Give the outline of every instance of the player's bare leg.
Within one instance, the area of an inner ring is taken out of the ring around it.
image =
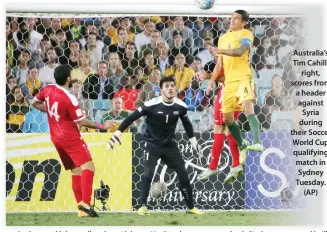
[[[92,161],[90,161],[81,165],[82,174],[81,178],[82,194],[82,203],[78,205],[79,210],[81,210],[88,214],[91,217],[99,217],[98,213],[91,206],[92,187],[95,169],[94,165]]]
[[[211,175],[215,175],[219,172],[218,167],[218,165],[220,158],[221,153],[223,149],[225,137],[224,131],[225,131],[226,126],[222,125],[216,125],[215,123],[214,128],[214,140],[211,152],[211,160],[209,165],[207,169],[206,169],[198,176],[198,180],[203,180],[208,179]]]
[[[242,103],[244,113],[249,123],[253,137],[253,144],[248,146],[247,148],[248,150],[257,151],[263,151],[264,149],[261,143],[260,138],[260,125],[259,121],[257,117],[254,113],[254,105],[253,100],[247,100]]]
[[[231,112],[227,113],[223,113],[223,117],[224,123],[228,128],[231,134],[235,139],[237,141],[238,147],[240,154],[240,163],[242,164],[244,163],[246,158],[246,154],[247,150],[246,149],[249,143],[247,142],[249,141],[244,140],[241,134],[240,128],[237,122],[234,117],[234,112]]]
[[[78,168],[72,169],[72,188],[77,205],[82,204],[82,187],[81,182],[82,170],[79,166]],[[86,217],[89,215],[80,209],[78,212],[78,217]]]
[[[239,174],[243,174],[243,168],[241,164],[240,163],[240,153],[239,153],[237,141],[235,139],[230,133],[227,127],[224,134],[227,136],[231,154],[232,156],[232,166],[230,171],[227,175],[224,181],[225,182],[230,183],[234,182],[237,178]]]

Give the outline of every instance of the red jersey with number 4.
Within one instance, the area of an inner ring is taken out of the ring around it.
[[[80,139],[81,136],[78,128],[76,124],[77,121],[81,120],[85,117],[82,112],[78,103],[76,97],[69,93],[69,91],[58,85],[50,84],[45,87],[35,96],[36,100],[45,103],[48,117],[51,139],[52,141],[57,142],[66,141],[70,141],[74,139]]]

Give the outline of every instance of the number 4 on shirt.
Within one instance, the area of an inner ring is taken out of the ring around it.
[[[51,107],[50,109],[49,97],[47,97],[45,98],[48,112],[51,118],[54,117],[55,117],[55,119],[58,123],[59,121],[60,116],[58,114],[58,102],[54,102],[54,103]]]

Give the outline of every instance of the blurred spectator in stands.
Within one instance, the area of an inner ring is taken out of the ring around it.
[[[121,61],[123,69],[125,69],[129,75],[131,75],[133,74],[135,69],[139,66],[139,62],[137,57],[137,53],[136,46],[134,42],[128,42],[126,46],[124,57]]]
[[[288,96],[284,98],[283,101],[281,108],[281,111],[291,111],[295,110],[295,106],[294,101],[292,97],[291,97]]]
[[[56,31],[55,36],[53,39],[53,41],[54,47],[58,57],[59,57],[59,63],[61,63],[62,58],[66,57],[65,56],[65,52],[67,48],[68,51],[68,43],[66,39],[66,35],[64,31],[61,29]]]
[[[152,98],[160,96],[160,88],[159,84],[161,79],[161,74],[160,69],[156,67],[157,68],[153,68],[149,77],[149,82],[145,83],[140,90],[136,104],[136,108],[137,108],[143,105],[145,101],[151,100]]]
[[[153,30],[150,34],[151,42],[148,44],[142,46],[141,51],[141,58],[144,57],[144,52],[147,51],[152,51],[152,53],[157,59],[160,54],[158,46],[161,40],[161,35],[159,31],[157,30]]]
[[[114,92],[116,92],[120,89],[121,85],[120,84],[120,80],[122,77],[127,75],[126,71],[123,69],[121,61],[119,57],[118,53],[110,53],[108,59],[109,68],[108,66],[108,72],[107,76],[109,77],[110,81],[110,83],[113,87]]]
[[[6,78],[9,78],[7,77],[12,76],[12,71],[9,65],[7,63],[6,65]]]
[[[118,43],[116,44],[111,44],[109,47],[109,52],[112,53],[114,52],[119,54],[120,60],[123,60],[126,48],[126,45],[128,41],[129,36],[125,28],[121,27],[120,26],[117,30],[118,36]]]
[[[262,38],[261,39],[261,44],[257,47],[252,59],[252,62],[256,70],[260,70],[263,68],[271,69],[275,68],[278,64],[277,49],[278,51],[279,46],[272,46],[270,38],[266,37]]]
[[[49,127],[47,113],[39,111],[39,110],[31,106],[30,109],[30,110],[25,116],[25,118],[23,126],[23,133],[45,133],[49,132]],[[39,89],[35,89],[31,95],[34,97],[38,92],[39,94]]]
[[[27,50],[22,50],[19,56],[19,59],[16,66],[12,69],[12,73],[15,78],[16,78],[17,82],[18,85],[21,86],[25,84],[27,79],[29,68],[28,69],[28,64],[30,60],[30,52]]]
[[[108,70],[108,65],[106,61],[100,61],[98,65],[97,72],[97,74],[92,74],[85,80],[83,90],[83,97],[86,99],[111,99],[113,95],[113,87],[111,83],[110,84],[110,80],[107,76]]]
[[[72,23],[68,25],[68,30],[66,34],[68,42],[69,41],[82,39],[83,38],[83,34],[82,31],[83,27],[81,23],[81,18],[73,18],[73,22]]]
[[[58,30],[61,30],[61,19],[59,18],[53,18],[51,21],[51,28],[55,34]]]
[[[58,62],[58,58],[56,53],[54,49],[53,48],[49,48],[46,52],[47,57],[46,62],[46,63],[39,71],[39,72],[41,83],[43,86],[49,84],[55,83],[54,74],[54,69],[58,66],[59,66]]]
[[[41,85],[41,81],[39,75],[39,70],[34,67],[30,67],[32,68],[29,68],[28,76],[25,84],[22,88],[23,93],[26,98],[27,99],[29,100],[33,98],[34,97],[33,93],[37,90],[41,89],[43,86]]]
[[[36,29],[36,31],[41,34],[42,34],[42,36],[46,35],[46,30],[49,28],[51,28],[51,18],[39,18],[39,21],[38,19],[35,25]]]
[[[186,65],[185,56],[181,53],[180,53],[176,55],[174,66],[171,67],[167,69],[166,68],[165,75],[166,76],[174,75],[176,79],[176,86],[177,90],[182,91],[187,89],[191,87],[191,83],[195,74],[193,70],[192,69],[185,66]]]
[[[184,26],[184,21],[182,16],[173,16],[169,19],[173,22],[173,26],[171,26],[167,28],[162,31],[162,37],[165,41],[166,40],[170,47],[171,49],[174,45],[173,32],[176,30],[181,33],[182,37],[185,42],[184,44],[190,49],[192,49],[193,45],[193,33],[191,29],[189,28]],[[192,51],[191,55],[193,53]]]
[[[103,115],[102,123],[104,123],[106,121],[115,121],[115,126],[112,128],[108,129],[108,132],[115,132],[119,126],[122,121],[127,117],[129,116],[131,112],[127,110],[123,107],[123,100],[121,97],[117,96],[115,96],[112,100],[112,109],[107,112],[107,113]],[[136,130],[136,128],[134,124],[130,127],[130,128],[123,132],[133,131],[134,133]]]
[[[201,60],[201,68],[204,68],[206,64],[214,60],[214,56],[210,53],[208,48],[212,46],[212,42],[213,42],[211,38],[209,37],[208,37],[204,39],[204,43],[202,47],[200,47],[194,55],[195,56],[199,57]]]
[[[10,101],[11,93],[12,90],[17,84],[16,78],[13,76],[9,76],[7,77],[6,90],[6,98],[8,103]]]
[[[185,96],[183,92],[179,95],[179,98],[183,99],[185,103],[187,106],[188,110],[193,111],[203,111],[206,106],[210,103],[209,99],[206,95],[205,97],[205,91],[202,89],[200,89],[199,81],[195,78],[193,78],[191,85],[191,87],[185,90]]]
[[[130,17],[122,17],[124,18],[111,19],[112,23],[111,22],[112,26],[106,29],[109,36],[111,39],[111,44],[118,44],[119,40],[119,38],[118,34],[119,34],[118,30],[115,29],[118,28],[124,28],[126,31],[128,35],[128,37],[127,42],[131,42],[134,41],[135,37],[135,35],[131,30],[131,22]]]
[[[35,24],[37,19],[32,17],[26,17],[24,21],[20,26],[18,31],[13,32],[13,37],[19,49],[27,49],[31,52],[29,53],[37,52],[39,48],[40,42],[43,37],[42,34],[41,34],[34,30]]]
[[[79,129],[80,133],[92,133],[97,132],[95,131],[97,130],[93,129],[83,126],[79,126]],[[89,121],[93,121],[91,115],[88,113],[92,111],[90,111],[86,108],[82,108],[81,110],[86,119],[91,120]]]
[[[80,81],[76,79],[75,79],[71,81],[72,85],[72,87],[70,93],[75,96],[78,101],[80,106],[84,106],[84,102],[87,100],[83,97],[82,91],[83,93],[83,83]]]
[[[208,37],[213,37],[212,32],[210,36],[208,35],[211,33],[209,33],[212,27],[212,24],[210,23],[205,23],[205,18],[201,17],[196,17],[195,23],[191,25],[188,27],[192,28],[193,34],[194,45],[198,48],[201,48],[203,45],[204,39]]]
[[[11,95],[8,102],[7,101],[6,120],[7,118],[6,131],[9,132],[13,132],[17,133],[22,132],[23,124],[25,117],[25,116],[29,110],[29,105],[26,103],[25,98],[19,86],[14,86],[11,92]]]
[[[277,110],[278,111],[280,111],[283,103],[283,100],[286,96],[286,91],[283,87],[283,82],[281,78],[277,75],[274,75],[272,79],[272,89],[266,94],[265,99],[265,103],[269,108],[270,106],[270,113]]]
[[[149,80],[149,76],[153,68],[156,67],[157,59],[155,58],[150,50],[147,50],[144,52],[145,56],[141,61],[141,64],[143,68],[143,74],[140,80],[145,81],[143,82],[148,82]]]
[[[169,56],[169,46],[167,42],[163,40],[161,40],[160,44],[159,42],[159,47],[160,55],[158,59],[158,64],[160,68],[162,74],[163,73],[164,73],[166,69],[174,64],[174,58],[173,60],[171,56]]]
[[[108,48],[102,43],[98,43],[96,37],[97,37],[96,34],[89,34],[87,37],[87,42],[85,46],[85,50],[90,52],[91,58],[92,56],[91,62],[91,66],[94,70],[96,68],[98,63],[103,59],[107,59],[105,58],[108,54]]]
[[[182,33],[176,30],[174,30],[173,32],[172,30],[173,42],[173,47],[171,47],[170,52],[170,57],[173,61],[174,60],[177,54],[182,53],[186,58],[186,63],[190,66],[193,61],[193,57],[191,54],[191,48],[187,47],[184,43],[183,36],[182,38]]]
[[[295,47],[297,41],[296,40],[293,36],[285,35],[287,34],[281,34],[279,38],[279,42],[280,46],[277,52],[278,62],[279,60],[282,64],[285,58],[287,58],[287,55],[291,53],[293,51],[293,47]]]
[[[81,82],[82,83],[84,83],[88,76],[92,74],[96,74],[96,70],[95,70],[90,67],[91,63],[91,57],[89,52],[87,51],[81,51],[79,55],[79,65],[78,67],[73,69],[71,74],[72,76],[72,80],[77,80]]]
[[[64,50],[64,54],[60,57],[59,58],[60,64],[68,64],[74,68],[75,68],[78,66],[79,62],[80,51],[80,47],[78,42],[74,40],[73,40],[69,42],[69,47]]]
[[[22,50],[29,50],[31,53],[32,49],[28,48],[30,47],[31,39],[31,35],[29,31],[23,28],[21,28],[17,31],[17,43],[15,40],[17,47],[17,52],[20,52]]]
[[[202,81],[206,79],[210,79],[210,78],[205,70],[201,69],[201,58],[197,57],[195,57],[193,62],[190,68],[193,69],[194,73],[195,73],[195,77],[197,81]]]
[[[132,76],[126,77],[125,76],[121,78],[121,86],[120,90],[116,93],[115,93],[114,97],[118,97],[118,96],[123,99],[123,108],[129,110],[135,110],[136,108],[136,103],[138,96],[139,93],[143,83],[138,80],[137,76],[133,75]]]
[[[15,59],[17,59],[18,58],[15,49],[16,49],[16,45],[14,40],[13,38],[13,34],[11,30],[10,25],[8,21],[6,21],[6,54],[7,64],[11,67],[13,67],[15,64]]]
[[[139,58],[141,54],[141,50],[143,46],[148,44],[151,43],[151,35],[150,37],[151,32],[155,30],[156,28],[155,22],[148,18],[142,22],[145,26],[144,25],[144,30],[143,32],[136,35],[135,37],[135,41],[134,41],[136,45],[138,53]]]
[[[52,46],[50,38],[46,35],[44,35],[40,43],[40,49],[39,47],[38,53],[34,53],[32,54],[32,58],[34,62],[37,69],[38,69],[42,68],[45,64],[47,59],[46,51],[51,48],[52,48]]]

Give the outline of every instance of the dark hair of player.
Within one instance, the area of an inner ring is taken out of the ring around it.
[[[57,84],[61,86],[65,85],[66,82],[68,77],[70,77],[72,69],[72,67],[70,65],[66,64],[62,65],[61,65],[55,68],[54,73],[54,77]]]
[[[162,89],[162,88],[164,84],[164,83],[169,82],[174,82],[175,84],[175,77],[172,75],[168,76],[167,76],[160,80],[160,89]]]
[[[237,10],[234,12],[242,16],[242,21],[248,22],[249,18],[249,15],[247,11],[243,10]]]

